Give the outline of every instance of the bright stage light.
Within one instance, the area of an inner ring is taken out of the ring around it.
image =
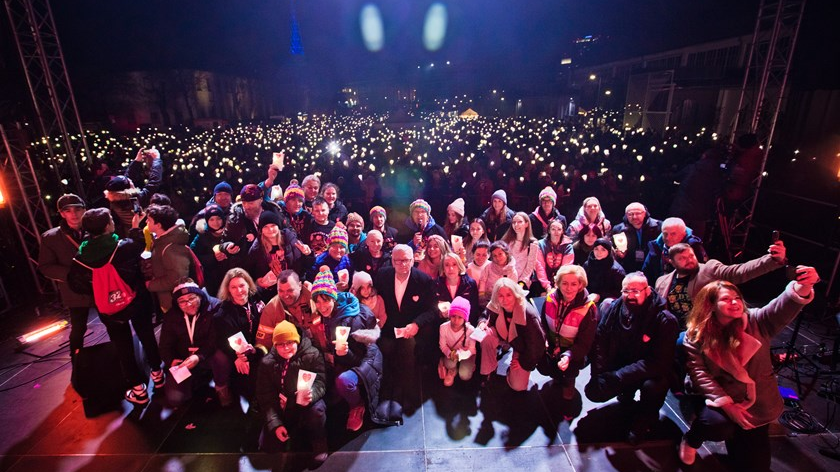
[[[381,13],[377,6],[372,4],[367,4],[361,8],[360,17],[360,26],[363,40],[367,49],[372,52],[379,52],[384,46],[384,28]]]
[[[426,14],[423,33],[423,41],[424,45],[428,51],[435,51],[441,48],[445,39],[448,20],[448,15],[446,6],[441,3],[432,4]]]
[[[17,340],[22,344],[30,344],[56,333],[61,330],[67,327],[69,323],[65,320],[52,323],[46,326],[17,337]]]

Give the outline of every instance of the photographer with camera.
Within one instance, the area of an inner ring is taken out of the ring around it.
[[[116,234],[125,238],[130,227],[133,216],[149,205],[151,196],[159,190],[162,182],[163,166],[159,151],[153,147],[149,149],[141,148],[134,159],[130,163],[124,175],[112,177],[105,187],[104,195],[108,201],[116,226]],[[145,185],[139,188],[135,186],[135,182],[141,182],[145,180]]]

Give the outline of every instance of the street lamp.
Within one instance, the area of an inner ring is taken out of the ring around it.
[[[593,73],[592,72],[589,76],[589,81],[593,81],[597,80],[597,88],[595,98],[595,106],[597,109],[600,96],[600,91],[601,87],[602,79],[601,77]]]

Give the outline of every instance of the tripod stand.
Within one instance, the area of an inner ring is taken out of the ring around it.
[[[801,312],[797,317],[794,326],[793,332],[789,340],[781,346],[771,348],[771,352],[773,351],[784,350],[779,356],[779,362],[773,371],[777,374],[786,367],[791,368],[794,374],[794,378],[797,392],[802,399],[813,391],[816,383],[820,377],[836,375],[840,374],[840,371],[835,370],[836,364],[832,363],[831,370],[822,369],[818,362],[812,359],[798,348],[796,344],[799,337],[805,312]],[[806,386],[806,390],[804,391],[798,363],[800,359],[808,363],[813,370],[813,373],[808,373],[812,380]],[[833,355],[836,356],[838,342],[835,338]]]

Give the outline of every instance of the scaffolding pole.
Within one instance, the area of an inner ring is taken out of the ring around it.
[[[740,256],[745,248],[763,178],[768,156],[772,148],[776,123],[785,95],[790,68],[805,6],[807,0],[761,0],[742,85],[737,114],[730,135],[731,143],[741,134],[754,133],[763,146],[760,171],[752,183],[750,195],[735,208],[719,214],[720,224],[730,261]]]
[[[91,156],[82,125],[50,6],[48,0],[4,0],[6,9],[31,96],[36,121],[43,137],[41,141],[46,147],[48,158],[47,164],[55,175],[58,184],[84,198],[84,187],[79,171],[79,162],[90,162]]]
[[[55,288],[51,283],[45,284],[43,279],[39,276],[37,256],[41,241],[41,234],[52,227],[48,212],[43,198],[38,177],[33,167],[29,153],[23,145],[19,143],[22,134],[21,130],[17,130],[18,139],[9,137],[4,127],[0,124],[0,137],[4,146],[0,152],[0,168],[4,176],[14,175],[13,186],[6,180],[7,203],[19,241],[34,283],[38,293],[43,294],[47,293],[49,287],[53,292]]]

